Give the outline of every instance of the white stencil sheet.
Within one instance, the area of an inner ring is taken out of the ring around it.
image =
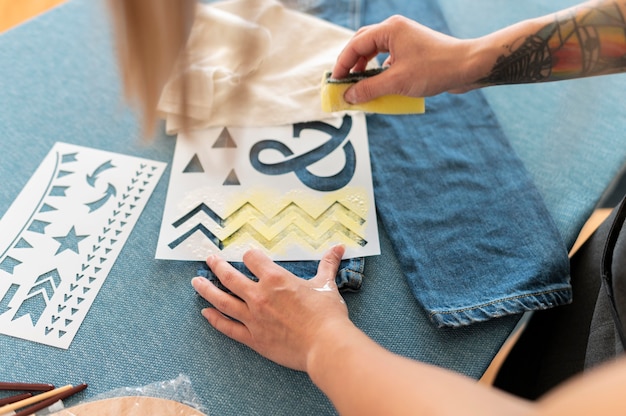
[[[178,136],[156,257],[160,259],[203,260],[211,253],[217,253],[229,261],[241,261],[244,252],[251,247],[263,249],[273,260],[319,260],[321,254],[334,244],[343,243],[346,247],[346,258],[380,254],[365,115],[359,114],[341,118],[275,127],[251,128],[213,128]]]
[[[70,345],[164,170],[167,164],[63,143],[56,143],[0,221],[0,333],[57,347],[67,349]]]

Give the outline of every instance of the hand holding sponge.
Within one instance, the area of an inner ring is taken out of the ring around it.
[[[425,102],[424,98],[409,97],[395,94],[378,97],[365,103],[355,104],[350,104],[344,100],[344,93],[353,84],[365,78],[377,75],[385,69],[377,68],[355,73],[351,73],[348,77],[340,79],[335,79],[331,78],[331,72],[325,72],[322,78],[321,95],[321,102],[322,110],[326,112],[345,111],[355,110],[373,113],[388,114],[420,114],[425,112]]]

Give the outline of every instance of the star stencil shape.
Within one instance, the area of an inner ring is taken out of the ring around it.
[[[55,256],[65,250],[71,250],[78,254],[79,254],[78,243],[89,235],[76,235],[74,225],[65,236],[53,237],[60,245],[55,255]]]

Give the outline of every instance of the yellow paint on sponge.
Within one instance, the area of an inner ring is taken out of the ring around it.
[[[388,114],[421,114],[425,112],[425,102],[424,98],[418,97],[410,97],[399,95],[387,95],[379,97],[365,103],[357,104],[350,104],[344,100],[344,95],[347,89],[355,83],[367,77],[375,76],[380,73],[384,69],[372,69],[364,72],[351,74],[349,77],[342,79],[335,79],[331,78],[331,72],[327,72],[322,76],[321,97],[322,110],[326,112],[347,111],[362,111],[371,113]]]

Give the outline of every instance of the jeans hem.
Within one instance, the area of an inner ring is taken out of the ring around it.
[[[335,281],[340,292],[358,292],[361,288],[364,276],[364,271],[365,257],[358,257],[356,258],[346,259],[342,260],[341,265],[335,277]],[[300,262],[283,262],[279,264],[298,276],[307,280],[314,277],[318,262],[308,261]],[[219,288],[229,293],[231,293],[208,267],[205,263],[201,263],[197,271],[197,275],[206,278]],[[259,280],[240,262],[232,262],[231,264],[236,269],[254,281]],[[300,270],[293,270],[294,267],[303,266],[310,266],[307,273],[302,274]]]
[[[544,310],[571,303],[572,299],[572,291],[571,286],[538,293],[527,294],[521,295],[461,309],[442,311],[430,311],[429,317],[439,328],[448,327],[461,327],[495,318],[519,314],[529,311]]]

